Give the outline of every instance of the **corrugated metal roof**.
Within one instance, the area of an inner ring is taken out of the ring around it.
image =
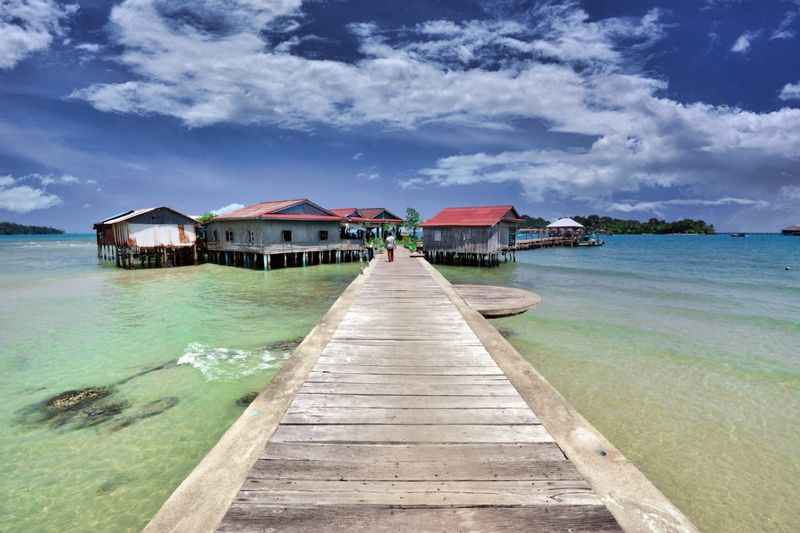
[[[131,210],[111,218],[109,218],[95,224],[95,227],[103,225],[111,225],[116,224],[159,209],[166,209],[189,220],[196,222],[193,218],[169,207],[163,206],[155,207]]]
[[[215,218],[219,221],[241,219],[262,219],[285,220],[310,221],[340,221],[343,217],[333,212],[322,207],[308,199],[297,199],[293,200],[266,201],[236,210]],[[323,215],[300,213],[281,213],[285,210],[306,203],[324,213]]]
[[[97,224],[113,224],[121,222],[142,214],[158,209],[154,207],[152,208],[137,209],[130,211],[126,212],[121,215],[119,215],[115,218],[107,219],[104,221]]]
[[[512,222],[517,222],[521,221],[518,214],[512,205],[502,205],[498,206],[482,206],[468,207],[446,208],[439,212],[438,214],[421,225],[423,227],[448,226],[461,226],[474,227],[493,226],[504,220]]]
[[[352,215],[356,215],[356,211],[357,212],[356,208],[335,208],[329,210],[339,216],[346,217],[348,217]]]
[[[341,216],[347,217],[349,221],[353,222],[362,223],[378,222],[387,223],[399,223],[403,220],[384,208],[337,208],[330,210]],[[385,212],[390,217],[381,219],[375,218]]]

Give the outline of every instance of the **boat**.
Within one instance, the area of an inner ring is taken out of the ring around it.
[[[745,233],[731,233],[730,235],[731,237],[742,238],[746,237],[748,235]]]
[[[602,246],[606,243],[595,235],[590,236],[584,236],[578,241],[577,246],[583,247]]]

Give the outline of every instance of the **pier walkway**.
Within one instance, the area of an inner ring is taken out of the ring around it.
[[[619,531],[618,524],[492,358],[443,289],[421,262],[400,252],[394,264],[379,259],[251,471],[221,524],[220,531],[448,531],[481,530],[489,531],[558,530]]]
[[[394,264],[380,256],[353,282],[266,388],[163,506],[144,532],[206,531],[233,532],[416,532],[516,531],[579,532],[696,532],[694,526],[630,463],[559,395],[431,265],[399,248]]]

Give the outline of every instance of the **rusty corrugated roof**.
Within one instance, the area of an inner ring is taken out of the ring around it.
[[[501,205],[497,206],[484,206],[466,207],[446,208],[439,212],[438,214],[421,225],[423,227],[448,226],[459,226],[474,227],[493,226],[504,220],[511,222],[516,222],[520,221],[519,216],[513,205]]]

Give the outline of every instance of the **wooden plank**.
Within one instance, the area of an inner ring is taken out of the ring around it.
[[[313,506],[277,507],[257,504],[236,502],[231,507],[219,529],[220,533],[260,533],[275,531],[286,533],[305,533],[325,530],[329,533],[393,533],[404,532],[427,533],[488,531],[499,533],[535,532],[540,533],[618,533],[622,531],[607,509],[601,505],[545,505],[518,507],[487,507],[421,508],[399,509],[393,506]]]
[[[474,385],[428,384],[407,383],[397,384],[341,383],[337,382],[331,383],[319,383],[306,381],[299,392],[306,394],[334,394],[373,395],[452,396],[513,396],[517,395],[516,389],[509,383]]]
[[[470,463],[481,462],[528,462],[565,460],[565,456],[559,447],[553,442],[542,443],[482,444],[371,444],[309,443],[286,443],[270,442],[261,457],[276,459],[314,461],[342,461],[373,464],[379,463],[428,462],[441,462],[445,461]]]
[[[386,356],[382,353],[372,355],[341,355],[333,356],[323,355],[319,357],[318,364],[345,364],[389,366],[440,366],[447,364],[454,366],[484,366],[496,369],[497,365],[488,354],[479,356],[454,356],[442,355],[438,357],[421,356],[408,353],[405,357],[399,356]]]
[[[271,442],[356,442],[379,443],[515,443],[552,442],[552,438],[541,425],[399,425],[280,425],[273,435]]]
[[[492,425],[537,424],[538,420],[529,408],[466,409],[462,408],[438,409],[425,408],[421,409],[396,408],[392,409],[370,408],[294,408],[290,407],[282,420],[284,424],[441,424],[483,424]]]
[[[528,406],[520,396],[408,396],[360,395],[319,394],[308,394],[298,393],[291,404],[292,408],[318,407],[418,408],[523,408]]]
[[[318,363],[313,369],[318,372],[327,372],[339,374],[371,374],[388,375],[393,374],[411,376],[429,375],[436,376],[475,376],[480,375],[505,376],[499,368],[490,366],[429,366],[369,365]]]
[[[405,384],[412,380],[415,384],[429,384],[466,385],[502,384],[511,385],[504,375],[480,375],[476,376],[470,375],[419,375],[412,378],[408,375],[369,373],[354,374],[350,373],[343,373],[314,370],[310,373],[306,382],[311,383],[389,384]]]
[[[424,481],[420,482],[386,481],[265,480],[248,478],[235,501],[239,503],[251,502],[272,505],[371,505],[418,506],[551,505],[600,505],[600,501],[593,493],[589,485],[583,480],[511,481]]]
[[[284,459],[261,458],[247,476],[252,479],[277,479],[347,481],[467,481],[471,480],[494,481],[541,481],[554,479],[561,480],[583,480],[576,468],[568,460],[550,461],[522,461],[466,462],[462,461],[387,463],[356,463],[345,461],[288,461]]]

